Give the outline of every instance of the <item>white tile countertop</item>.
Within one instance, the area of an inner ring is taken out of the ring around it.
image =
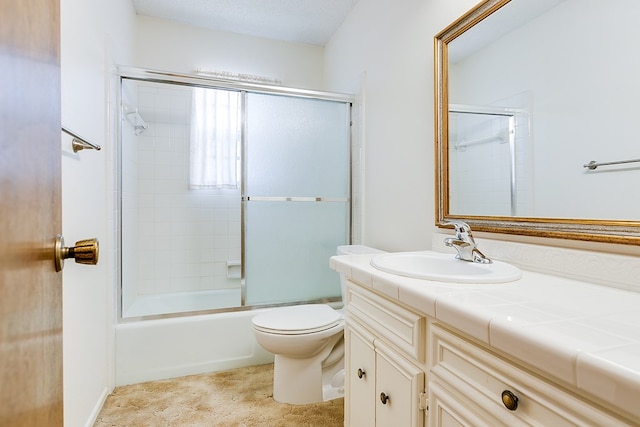
[[[640,293],[524,270],[522,278],[514,282],[495,284],[468,284],[448,283],[409,278],[380,271],[370,265],[371,255],[341,255],[330,258],[330,266],[350,279],[409,306],[422,313],[459,330],[498,350],[538,369],[550,377],[607,403],[640,420],[640,310]]]

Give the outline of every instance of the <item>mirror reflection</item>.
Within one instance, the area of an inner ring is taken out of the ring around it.
[[[640,141],[636,140],[635,120],[640,92],[640,59],[636,44],[640,37],[637,17],[640,13],[640,1],[618,0],[607,2],[584,0],[560,0],[529,2],[513,0],[449,44],[449,189],[451,214],[632,220],[640,219],[640,190],[634,190],[627,184],[640,181],[640,162],[611,165],[590,169],[582,166],[592,161],[603,162],[640,159]]]

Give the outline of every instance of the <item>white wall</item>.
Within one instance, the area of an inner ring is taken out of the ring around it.
[[[364,227],[364,244],[388,250],[430,249],[434,222],[433,133],[433,36],[478,2],[474,0],[402,0],[393,2],[382,0],[360,0],[325,49],[325,90],[349,93],[364,83],[365,134],[366,144],[365,154]]]
[[[131,63],[134,15],[130,0],[61,0],[61,48],[62,124],[89,141],[102,146],[102,151],[87,150],[74,154],[70,147],[70,137],[62,136],[62,212],[63,232],[68,245],[85,238],[98,237],[100,244],[100,258],[98,266],[81,266],[67,260],[63,277],[63,337],[65,426],[90,426],[113,385],[114,290],[111,284],[115,275],[113,195],[111,164],[115,155],[110,130],[108,72],[113,63]]]
[[[193,73],[197,68],[254,75],[280,80],[286,86],[310,89],[320,89],[322,84],[323,48],[315,46],[287,43],[249,36],[219,32],[151,17],[137,16],[137,39],[136,66],[143,68],[189,73]]]

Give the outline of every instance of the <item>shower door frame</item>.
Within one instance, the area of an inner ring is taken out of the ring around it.
[[[485,106],[472,106],[461,104],[450,104],[449,109],[449,113],[491,116],[504,117],[508,119],[508,135],[509,159],[510,163],[509,167],[510,207],[510,216],[517,216],[517,186],[516,163],[516,125],[515,125],[517,114],[521,113],[519,109]]]
[[[117,301],[117,317],[119,323],[219,313],[253,310],[271,307],[310,303],[326,303],[339,302],[341,298],[328,298],[310,301],[290,302],[245,306],[245,265],[244,261],[245,217],[245,192],[246,118],[246,94],[253,93],[275,95],[340,102],[348,104],[346,121],[349,127],[348,138],[348,156],[349,160],[347,210],[347,239],[350,244],[352,239],[353,191],[352,167],[353,121],[352,113],[355,100],[354,95],[262,84],[203,76],[130,67],[118,66],[116,73],[118,82],[117,99],[117,118],[114,131],[117,136],[116,161],[116,185],[117,191],[116,222],[118,255],[116,259],[118,273],[116,277]],[[240,196],[241,200],[241,302],[239,306],[193,311],[127,317],[123,317],[122,304],[123,291],[122,262],[122,182],[121,178],[122,162],[122,108],[121,89],[123,79],[185,86],[238,91],[242,97],[242,145],[241,158],[242,176]]]

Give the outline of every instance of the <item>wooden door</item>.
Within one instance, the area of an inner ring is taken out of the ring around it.
[[[22,426],[54,427],[63,425],[62,378],[62,277],[55,271],[53,256],[54,236],[61,231],[60,146],[60,41],[59,0],[1,0],[0,5],[0,426]]]

